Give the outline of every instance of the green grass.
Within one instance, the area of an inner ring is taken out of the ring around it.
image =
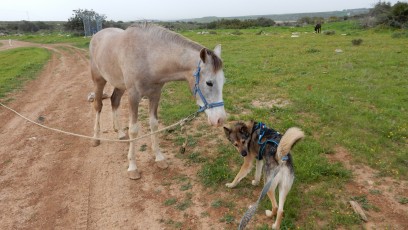
[[[39,34],[35,33],[37,34],[31,34],[20,36],[8,36],[5,38],[9,39],[18,40],[37,43],[45,44],[66,43],[71,44],[77,47],[86,49],[89,47],[90,37],[74,36],[70,34],[61,33],[61,34],[56,33],[50,34]]]
[[[366,164],[380,172],[380,176],[388,176],[403,180],[408,180],[408,152],[407,148],[408,124],[408,79],[407,38],[393,35],[398,32],[390,30],[360,30],[356,22],[348,22],[324,24],[322,29],[335,31],[335,35],[314,34],[312,26],[291,28],[260,28],[241,30],[241,35],[229,35],[236,30],[219,30],[216,34],[198,35],[193,31],[185,31],[184,35],[210,48],[221,42],[223,49],[224,71],[227,80],[223,92],[226,110],[230,115],[229,120],[246,120],[251,119],[262,121],[275,128],[283,131],[292,126],[302,127],[306,134],[306,139],[299,143],[294,150],[294,158],[296,169],[296,180],[285,206],[285,217],[281,227],[308,229],[324,228],[333,229],[341,227],[350,228],[361,225],[361,221],[345,203],[350,198],[344,188],[344,184],[351,179],[351,173],[339,163],[330,163],[325,155],[335,153],[337,147],[341,146],[349,152],[354,162]],[[203,185],[217,191],[226,191],[225,183],[232,181],[242,163],[241,159],[234,148],[221,143],[213,147],[218,149],[216,155],[210,155],[201,165],[198,176]],[[196,110],[195,103],[188,88],[185,83],[171,83],[165,87],[160,116],[168,125]],[[252,101],[270,102],[275,99],[282,99],[291,102],[287,107],[254,107]],[[232,192],[236,194],[246,196],[253,190],[249,179],[244,179]],[[262,202],[260,210],[270,207],[270,202],[266,199]],[[365,42],[358,46],[352,44],[353,39],[361,39]],[[210,128],[203,128],[201,139],[209,138],[206,134]],[[197,146],[192,151],[202,151],[204,156],[207,152]],[[291,38],[292,32],[299,32],[299,38]],[[261,29],[268,35],[257,35]],[[336,53],[335,49],[341,49],[343,53]]]
[[[45,63],[49,60],[50,56],[50,52],[48,50],[40,48],[18,48],[0,52],[0,98],[4,98],[7,93],[19,88],[27,81],[35,78],[42,69]]]

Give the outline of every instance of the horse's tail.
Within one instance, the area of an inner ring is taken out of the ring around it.
[[[276,159],[279,163],[281,161],[282,157],[286,156],[291,150],[294,145],[300,140],[305,137],[304,136],[304,132],[300,130],[300,129],[296,127],[292,127],[287,130],[281,139],[277,149],[276,155]]]
[[[280,167],[281,166],[277,166],[272,172],[270,176],[268,181],[265,184],[258,199],[255,203],[250,206],[243,216],[240,222],[238,229],[240,230],[244,229],[254,215],[261,200],[265,197],[271,186],[274,178],[279,171]]]

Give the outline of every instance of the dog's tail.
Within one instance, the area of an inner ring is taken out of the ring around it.
[[[296,127],[292,127],[291,129],[290,127],[282,137],[278,146],[276,154],[276,160],[281,163],[281,159],[289,153],[294,145],[300,140],[305,137],[304,136],[304,132],[298,128]]]

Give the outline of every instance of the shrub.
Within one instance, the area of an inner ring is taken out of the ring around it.
[[[363,40],[359,38],[360,39],[353,39],[352,42],[353,45],[357,46],[362,44]]]
[[[230,34],[235,35],[242,35],[243,33],[241,31],[237,30],[234,31]]]
[[[323,34],[328,35],[335,35],[335,31],[334,30],[330,30],[328,31],[324,31]]]
[[[396,32],[392,34],[391,37],[394,38],[405,38],[403,37],[408,38],[408,32]]]

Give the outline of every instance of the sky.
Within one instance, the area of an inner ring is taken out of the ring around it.
[[[73,10],[78,9],[88,9],[107,16],[107,20],[122,21],[128,21],[154,19],[159,20],[171,20],[197,18],[209,16],[225,17],[276,14],[297,13],[318,12],[331,11],[360,8],[371,8],[380,0],[231,0],[227,1],[217,0],[111,0],[1,0],[0,7],[0,21],[18,21],[22,20],[33,21],[67,21],[73,14]],[[390,4],[395,4],[398,0],[389,0]],[[404,0],[399,1],[407,2]]]

